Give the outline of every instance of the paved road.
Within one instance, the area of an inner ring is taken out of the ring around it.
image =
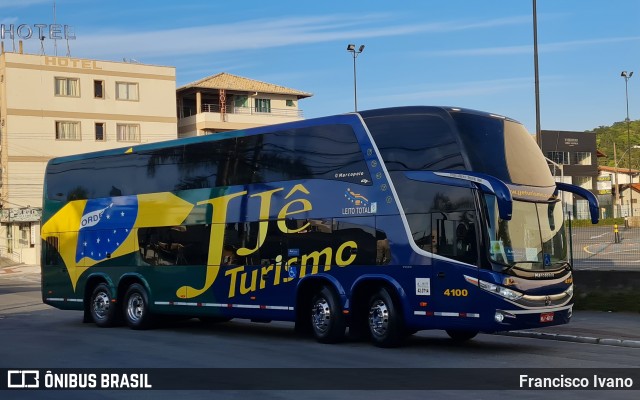
[[[616,241],[613,226],[594,226],[592,227],[581,227],[573,228],[571,238],[572,238],[574,265],[575,269],[601,269],[624,270],[640,270],[640,228],[619,228],[619,241]]]
[[[366,343],[349,342],[338,345],[322,345],[311,339],[296,337],[290,323],[256,324],[241,320],[215,326],[205,326],[194,320],[169,323],[159,329],[147,331],[134,331],[124,328],[101,329],[92,324],[82,324],[80,312],[57,310],[41,304],[37,270],[22,266],[24,270],[1,274],[0,287],[0,368],[185,368],[260,368],[264,370],[288,368],[289,379],[309,378],[309,368],[407,368],[428,373],[452,367],[451,375],[462,382],[480,371],[493,378],[506,371],[554,367],[569,375],[578,368],[623,368],[627,370],[640,368],[640,348],[569,341],[498,335],[480,335],[469,343],[455,344],[440,332],[421,332],[411,338],[405,347],[398,349],[378,349]],[[111,391],[89,392],[11,392],[9,397],[0,392],[0,398],[79,398],[108,399],[133,398],[137,399],[184,398],[229,399],[233,398],[254,399],[424,399],[425,391],[311,391],[256,390],[252,391],[227,391],[117,392]],[[542,398],[553,394],[568,399],[599,398],[606,394],[607,399],[627,399],[640,397],[640,391],[585,392],[581,391],[543,392],[530,391],[508,392],[466,390],[453,392],[429,391],[429,397],[480,398]],[[607,336],[619,335],[627,330],[632,338],[640,329],[640,318],[634,314],[577,313],[574,329],[591,327],[585,334]],[[245,376],[249,385],[253,377]],[[394,375],[388,379],[404,379]],[[333,382],[327,381],[326,385],[329,389]]]

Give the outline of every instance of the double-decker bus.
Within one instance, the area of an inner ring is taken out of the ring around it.
[[[380,109],[65,157],[50,160],[45,174],[42,231],[42,294],[44,303],[62,309],[84,310],[84,319],[105,328],[122,322],[134,329],[146,329],[161,315],[196,317],[209,322],[238,318],[264,322],[275,320],[295,322],[295,330],[312,333],[319,342],[338,342],[346,336],[369,337],[376,346],[398,346],[408,334],[427,329],[443,329],[455,340],[468,340],[480,332],[506,331],[568,323],[572,315],[573,289],[562,206],[557,193],[562,189],[588,199],[593,223],[598,222],[597,198],[580,187],[555,182],[539,147],[521,124],[505,117],[459,108],[417,106]]]

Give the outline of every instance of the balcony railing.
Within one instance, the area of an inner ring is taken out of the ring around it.
[[[224,113],[229,114],[254,115],[267,116],[281,116],[303,118],[303,111],[298,109],[263,108],[257,107],[239,107],[231,105],[225,105],[224,109]],[[202,104],[201,112],[206,113],[220,113],[222,112],[220,104]],[[183,118],[195,115],[195,108],[184,107],[182,111],[184,112],[181,118]]]

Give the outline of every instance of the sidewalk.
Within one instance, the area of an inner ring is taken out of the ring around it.
[[[606,312],[577,310],[574,314],[569,324],[528,330],[498,333],[503,335],[584,343],[640,348],[640,313],[618,312]],[[30,265],[14,263],[0,258],[0,279],[5,278],[29,277],[33,279],[39,279],[40,269],[39,265]]]
[[[40,265],[29,265],[20,263],[10,262],[6,262],[6,259],[0,259],[0,278],[5,277],[9,277],[22,275],[29,274],[40,274]]]
[[[618,312],[606,312],[577,310],[574,314],[569,324],[528,330],[500,333],[509,336],[514,336],[595,344],[640,348],[640,313]]]

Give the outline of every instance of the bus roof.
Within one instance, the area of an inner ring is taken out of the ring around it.
[[[361,111],[278,124],[269,125],[202,136],[197,136],[143,144],[135,144],[118,148],[58,157],[51,159],[49,164],[61,164],[73,161],[130,153],[142,152],[191,144],[215,141],[237,137],[258,135],[272,132],[276,130],[301,128],[320,124],[353,123],[355,116],[359,114],[364,118],[388,115],[406,115],[427,113],[440,114],[448,114],[452,112],[462,112],[514,121],[505,117],[475,110],[455,107],[437,106],[403,106],[399,107],[384,108]]]

